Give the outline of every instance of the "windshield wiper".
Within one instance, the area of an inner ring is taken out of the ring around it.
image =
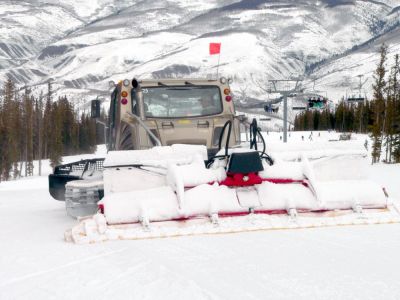
[[[167,90],[188,90],[192,88],[182,87],[170,87],[172,88],[167,88]]]

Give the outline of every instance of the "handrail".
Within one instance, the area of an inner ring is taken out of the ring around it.
[[[152,132],[151,131],[148,127],[139,117],[135,115],[130,112],[126,112],[129,116],[137,121],[144,129],[149,136],[154,139],[155,142],[157,146],[162,146],[161,142],[156,135]],[[131,127],[132,125],[128,123]]]
[[[228,156],[229,141],[230,139],[232,125],[232,121],[230,120],[228,120],[224,125],[221,131],[219,139],[219,149],[217,150],[221,150],[222,145],[222,141],[225,131],[225,130],[228,125],[228,131],[225,148],[225,156]]]

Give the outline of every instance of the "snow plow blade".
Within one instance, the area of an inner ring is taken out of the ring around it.
[[[50,174],[49,177],[49,192],[52,197],[56,200],[63,201],[65,201],[65,194],[66,190],[65,185],[69,182],[74,180],[78,180],[82,179],[78,176],[75,176],[59,174]]]
[[[80,223],[71,229],[65,232],[65,241],[79,244],[84,244],[116,240],[133,240],[198,235],[235,233],[257,231],[314,228],[325,227],[359,225],[385,224],[400,223],[400,217],[398,208],[391,205],[384,209],[368,209],[368,211],[358,212],[351,210],[316,212],[299,212],[295,215],[285,214],[273,212],[267,213],[252,213],[240,216],[223,216],[215,215],[208,217],[159,222],[148,224],[139,223],[131,224],[107,225],[106,220],[102,214],[97,214],[94,216],[81,219]]]
[[[103,168],[103,164],[104,158],[96,158],[94,159],[86,159],[71,163],[60,165],[55,167],[54,173],[49,175],[49,192],[52,197],[56,200],[65,201],[66,197],[66,184],[72,181],[86,179],[90,179],[94,177],[99,176],[98,173],[101,175]]]

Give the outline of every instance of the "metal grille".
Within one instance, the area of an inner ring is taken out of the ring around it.
[[[54,174],[67,175],[73,172],[79,171],[83,172],[89,169],[92,170],[97,170],[101,171],[105,168],[103,167],[104,159],[105,158],[97,158],[95,159],[90,159],[82,160],[77,162],[56,166],[54,173]]]

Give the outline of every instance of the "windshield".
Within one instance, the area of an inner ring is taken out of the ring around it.
[[[218,114],[222,112],[222,105],[220,91],[217,86],[164,86],[160,87],[150,87],[142,88],[146,117],[169,118],[194,117],[212,115]],[[133,111],[135,112],[135,107],[133,107]]]

